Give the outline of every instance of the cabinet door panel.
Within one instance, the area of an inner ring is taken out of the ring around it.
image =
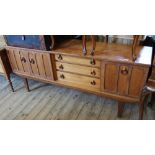
[[[24,70],[21,60],[20,51],[15,51],[14,53],[14,57],[15,57],[18,68],[19,73],[20,72],[24,72]]]
[[[9,58],[9,62],[10,60],[11,66],[13,71],[18,71],[18,66],[17,68],[16,60],[14,55],[14,51],[11,49],[8,51],[7,52]]]
[[[43,59],[45,70],[46,78],[49,79],[53,79],[53,75],[52,64],[50,56],[50,54],[46,53],[43,54]]]
[[[37,53],[36,56],[37,63],[39,72],[39,75],[44,78],[46,78],[45,69],[43,58],[43,54],[41,53]]]
[[[21,61],[23,66],[24,72],[28,73],[30,75],[31,72],[29,63],[28,52],[22,51],[20,51],[20,53]]]
[[[120,65],[119,69],[119,73],[118,86],[118,94],[123,95],[128,95],[129,84],[131,69],[131,67],[129,66]]]
[[[28,55],[31,68],[32,74],[36,76],[40,75],[39,74],[39,71],[36,59],[36,53],[32,52],[28,52],[30,53]]]
[[[138,97],[140,95],[141,91],[142,90],[145,83],[146,81],[146,77],[147,79],[146,75],[148,74],[148,70],[146,67],[146,69],[143,67],[134,67],[132,68],[131,77],[129,91],[129,95],[134,97]]]
[[[104,74],[104,88],[106,91],[115,92],[117,91],[117,87],[118,73],[118,66],[116,64],[110,63],[106,63],[104,69],[105,69]]]

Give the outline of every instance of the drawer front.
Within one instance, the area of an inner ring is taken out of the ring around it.
[[[11,46],[28,48],[41,49],[43,50],[46,49],[45,45],[44,38],[43,36],[35,35],[7,35],[5,36],[7,43],[7,45]]]
[[[89,67],[85,66],[78,65],[65,63],[61,62],[56,62],[56,69],[60,71],[64,71],[68,72],[81,74],[90,76],[100,78],[100,69],[98,68]]]
[[[77,87],[84,88],[92,90],[99,90],[100,88],[100,80],[95,78],[88,77],[80,75],[69,73],[57,71],[57,75],[58,81],[67,82],[72,83],[73,88],[75,83],[76,88]]]
[[[56,60],[58,61],[71,63],[76,64],[84,65],[96,67],[100,67],[100,61],[98,60],[96,60],[92,58],[93,59],[86,58],[82,58],[69,56],[58,54],[56,54],[55,57]]]

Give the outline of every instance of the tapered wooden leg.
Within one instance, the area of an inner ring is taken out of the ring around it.
[[[30,91],[27,78],[24,78],[24,83],[27,91],[29,92]]]
[[[118,102],[118,111],[117,115],[118,117],[122,117],[122,115],[124,108],[124,103]]]
[[[14,89],[12,83],[10,79],[8,79],[9,84],[12,91],[13,93],[14,91]]]
[[[139,120],[142,120],[143,119],[144,111],[144,96],[141,102],[140,101],[139,110]]]

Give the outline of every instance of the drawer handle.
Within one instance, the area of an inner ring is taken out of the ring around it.
[[[62,73],[60,76],[61,79],[64,79],[65,77]]]
[[[34,59],[30,59],[30,63],[32,64],[36,64],[35,63]]]
[[[121,72],[123,75],[127,75],[128,73],[128,67],[124,66],[122,67],[121,68]]]
[[[21,59],[22,62],[26,63],[26,60],[23,56]]]
[[[89,83],[92,85],[96,85],[96,82],[94,80]]]
[[[60,67],[58,68],[63,70],[64,68],[62,64],[59,66]]]
[[[61,60],[63,59],[61,55],[58,55],[58,59]]]
[[[96,74],[95,70],[93,70],[92,72],[91,70],[91,75],[95,76]]]
[[[25,36],[23,34],[21,38],[24,42],[25,39]]]
[[[91,59],[90,62],[91,65],[95,65],[95,60],[93,59]]]

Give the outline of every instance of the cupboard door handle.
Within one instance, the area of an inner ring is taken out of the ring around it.
[[[94,80],[89,83],[92,85],[96,85],[96,82]]]
[[[128,74],[128,67],[124,66],[122,67],[121,68],[121,74],[126,75]]]
[[[93,59],[91,59],[90,62],[91,65],[95,65],[95,60]]]
[[[30,59],[30,63],[32,64],[36,64],[35,63],[34,59]]]
[[[95,70],[93,70],[92,72],[91,70],[91,75],[95,76],[96,74]]]
[[[21,38],[22,40],[23,42],[25,40],[25,36],[23,34]]]
[[[65,77],[62,73],[60,76],[61,79],[64,79]]]
[[[23,56],[21,59],[22,62],[26,63],[26,60]]]
[[[58,59],[61,60],[63,59],[61,55],[58,55]]]
[[[62,64],[59,66],[60,67],[58,68],[63,70],[64,68]]]

